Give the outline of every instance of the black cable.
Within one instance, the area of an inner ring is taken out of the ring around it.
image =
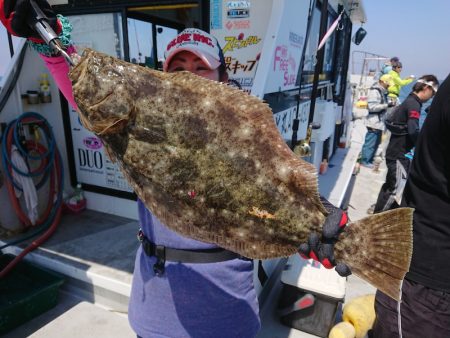
[[[20,53],[19,57],[17,61],[17,66],[15,69],[13,78],[10,82],[8,87],[4,93],[4,89],[3,87],[0,93],[1,98],[0,101],[0,114],[1,114],[13,90],[15,85],[17,82],[22,68],[25,55],[26,51],[26,46],[24,45]]]

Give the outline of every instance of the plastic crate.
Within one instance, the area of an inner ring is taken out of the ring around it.
[[[52,308],[57,304],[59,287],[63,284],[64,280],[62,276],[47,270],[42,269],[22,260],[7,274],[4,278],[0,279],[0,335],[5,333],[39,315]],[[2,269],[10,262],[14,259],[13,255],[6,254],[0,256],[0,269]]]

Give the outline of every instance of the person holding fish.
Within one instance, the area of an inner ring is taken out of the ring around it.
[[[76,67],[71,70],[62,56],[55,54],[39,40],[34,39],[30,44],[39,52],[69,103],[78,108],[81,120],[100,136],[112,155],[121,159],[122,168],[139,197],[138,206],[141,229],[138,235],[141,245],[137,251],[129,309],[129,323],[139,337],[254,337],[260,328],[258,302],[253,283],[253,259],[281,257],[299,252],[304,258],[312,258],[346,276],[353,272],[358,273],[393,297],[408,267],[411,253],[411,209],[401,209],[378,215],[346,226],[348,221],[345,213],[318,196],[317,173],[312,165],[296,157],[282,139],[274,123],[270,108],[256,98],[218,82],[226,83],[228,79],[223,53],[216,38],[197,28],[187,28],[170,42],[165,51],[164,73],[137,66],[91,50],[86,51]],[[0,0],[0,19],[10,33],[32,39],[34,32],[25,29],[29,3],[25,0],[8,1]],[[230,152],[216,161],[224,153],[209,150],[227,143],[234,137],[237,145],[244,144],[241,138],[257,130],[259,137],[251,157]],[[56,16],[44,0],[38,0],[39,4],[45,8],[68,51],[76,52],[70,41],[70,23],[60,15]],[[129,88],[114,86],[114,94],[99,101],[92,82],[105,74],[104,83],[113,83],[122,76],[132,74],[128,82]],[[134,117],[155,119],[143,127],[122,117],[122,109],[135,85],[138,97],[132,98]],[[87,112],[92,105],[91,100],[100,103],[108,114],[94,124]],[[189,157],[159,156],[147,157],[149,152],[140,150],[154,146],[152,152],[182,149]],[[139,143],[142,147],[133,147],[134,157],[126,162],[120,137],[128,132],[127,148]],[[218,120],[228,117],[227,121],[211,128],[204,116],[198,115],[206,106],[208,114]],[[234,98],[231,104],[220,110],[211,104],[215,99],[222,99],[221,95]],[[142,116],[138,102],[150,102],[155,114]],[[166,148],[157,144],[168,140],[171,133],[182,143]],[[242,128],[242,123],[251,113],[259,120],[249,128]],[[235,123],[237,132],[219,134],[218,127],[226,128]],[[168,130],[164,121],[171,118],[170,122],[181,124]],[[212,130],[217,134],[205,142],[205,133]],[[231,172],[226,177],[216,173],[214,168]],[[185,190],[177,187],[188,183],[195,187]],[[174,110],[174,102],[161,98],[163,94],[178,102]],[[172,167],[164,166],[174,158],[178,162]],[[246,102],[256,109],[248,113]],[[99,62],[95,67],[86,67],[91,62]],[[367,242],[373,238],[384,238],[380,241]],[[239,112],[233,105],[240,101]],[[254,179],[259,172],[263,181]],[[386,233],[387,225],[393,234]],[[106,76],[115,76],[108,82]],[[156,166],[150,162],[157,158]],[[163,180],[164,184],[151,184]]]

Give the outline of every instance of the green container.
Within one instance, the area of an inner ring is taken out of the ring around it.
[[[3,278],[0,279],[0,335],[5,333],[54,307],[57,303],[59,286],[63,284],[64,280],[61,276],[55,273],[35,266],[27,262],[22,260]],[[6,254],[0,256],[0,269],[3,269],[10,262],[14,259],[13,255]]]

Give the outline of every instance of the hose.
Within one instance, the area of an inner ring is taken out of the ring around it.
[[[35,249],[48,239],[56,229],[60,220],[62,209],[63,173],[61,159],[51,127],[42,115],[32,112],[27,112],[9,123],[3,136],[2,143],[2,162],[6,175],[6,184],[9,196],[13,207],[20,221],[28,228],[32,227],[32,223],[26,214],[22,209],[19,201],[15,194],[15,189],[22,190],[21,186],[14,180],[13,172],[23,176],[33,177],[38,181],[34,183],[37,191],[48,183],[49,186],[49,193],[46,209],[36,222],[35,229],[32,233],[3,245],[0,250],[12,245],[17,244],[33,237],[43,232],[45,233],[33,242],[27,247],[12,261],[0,272],[0,278],[4,277],[24,256]],[[31,159],[33,162],[40,161],[39,165],[34,169],[28,172],[24,172],[15,167],[11,160],[12,145],[15,145],[28,164]],[[26,139],[23,130],[27,125],[31,125],[35,130],[35,135],[43,135],[45,140],[45,145],[38,140]]]
[[[40,180],[36,185],[37,190],[44,186],[50,173],[50,192],[48,198],[46,210],[36,223],[41,224],[49,217],[53,204],[55,189],[55,172],[56,168],[54,164],[56,142],[49,124],[42,116],[36,113],[24,113],[17,119],[10,122],[5,131],[2,145],[2,156],[3,166],[6,171],[8,193],[14,209],[19,219],[26,227],[30,227],[32,224],[28,217],[21,208],[19,200],[15,196],[15,189],[22,191],[21,186],[16,183],[13,178],[13,171],[23,176],[35,177],[42,176]],[[23,172],[13,165],[11,158],[11,149],[13,144],[17,147],[22,156],[26,159],[41,161],[38,168],[27,173]],[[26,140],[19,134],[23,134],[23,128],[28,124],[33,124],[40,127],[44,134],[48,149],[40,143],[30,140]],[[37,152],[37,156],[32,155],[32,151]]]

